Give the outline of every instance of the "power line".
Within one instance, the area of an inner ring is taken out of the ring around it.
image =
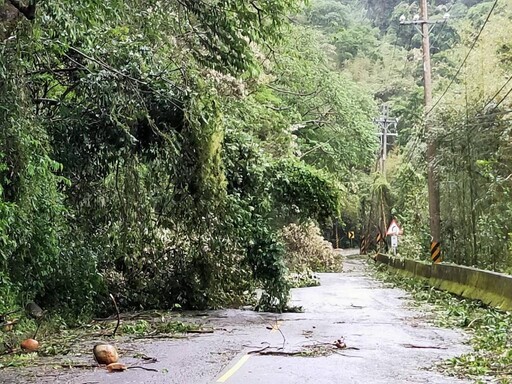
[[[494,10],[497,6],[498,0],[495,1],[484,22],[473,42],[463,61],[459,67],[456,73],[452,78],[449,84],[442,94],[432,107],[427,112],[425,116],[428,116],[444,97],[466,63],[471,53],[479,39]],[[420,132],[414,139],[413,145],[410,145],[405,154],[407,161],[411,160],[413,155],[417,148],[416,146],[421,142],[421,135],[425,134]],[[482,111],[495,99],[508,84],[512,80],[512,76],[488,102],[482,109]],[[512,88],[507,93],[493,109],[493,112],[512,92]],[[481,124],[477,123],[475,124],[466,124],[467,127],[475,128]],[[440,137],[442,141],[446,136],[450,136],[450,132]]]
[[[468,127],[475,127],[468,132],[472,132],[476,127],[482,126],[482,122],[479,122],[478,120],[486,118],[500,116],[512,113],[512,110],[507,110],[495,112],[496,110],[503,102],[512,92],[512,87],[505,95],[493,108],[489,113],[484,113],[485,110],[491,103],[512,80],[512,75],[500,88],[476,114],[472,118],[477,121],[470,123],[466,123],[461,126]],[[444,135],[440,137],[442,139],[455,132],[451,132]],[[503,119],[499,122],[507,122],[512,120],[505,120]]]
[[[502,103],[512,92],[512,87],[505,95],[493,108],[489,113],[485,113],[485,110],[492,102],[506,87],[512,80],[512,75],[500,88],[487,102],[482,108],[473,115],[472,119],[477,120],[483,119],[491,117],[495,117],[512,113],[512,110],[508,110],[500,111],[495,112],[496,110]],[[482,124],[476,120],[475,122],[463,124],[468,127],[475,126]]]
[[[395,42],[394,40],[393,48],[392,59],[394,58],[396,51],[398,41],[399,37],[399,33],[400,31],[401,25],[399,25],[398,30],[396,33]]]
[[[470,123],[466,123],[458,124],[451,126],[454,128],[458,127],[466,129],[462,132],[459,130],[453,130],[437,136],[436,139],[439,143],[445,143],[447,138],[454,135],[459,134],[467,135],[476,130],[474,129],[481,128],[479,132],[484,132],[496,127],[497,124],[510,123],[512,119],[502,119],[490,122],[481,122],[477,121]],[[511,111],[507,112],[510,113]]]
[[[440,36],[442,31],[447,24],[448,18],[444,18],[444,20],[442,23],[441,28],[437,33],[435,36]],[[446,10],[446,14],[449,15],[454,5],[450,5],[452,6],[450,8]],[[435,44],[432,44],[432,46],[438,45],[437,38]],[[439,48],[441,47],[437,46],[438,49],[441,49]],[[451,19],[451,16],[450,17]]]
[[[418,148],[417,146],[422,142],[420,136],[416,136],[406,149],[406,150],[403,154],[405,163],[410,163],[412,159]],[[474,123],[468,124],[461,124],[457,126],[464,128],[470,128],[464,131],[464,135],[468,136],[467,135],[472,132],[477,128],[482,127],[481,132],[487,131],[496,126],[494,125],[487,125],[480,123]],[[449,137],[461,132],[457,130],[452,130],[454,131],[447,132],[441,136],[437,136],[436,139],[437,143],[442,144],[452,143],[457,138],[453,137]],[[502,119],[497,122],[493,123],[508,123],[512,122],[512,119]]]
[[[454,132],[450,132],[442,137],[442,141],[438,141],[441,143],[447,145],[445,144],[460,143],[460,137],[453,136],[459,132],[452,131]],[[464,132],[465,133],[464,137],[468,137],[468,134],[473,132],[476,128],[480,128],[482,129],[478,132],[481,133],[488,133],[490,132],[492,128],[496,128],[496,126],[473,125],[470,128]],[[512,119],[504,119],[499,121],[501,122],[499,123],[508,123],[512,122]]]
[[[396,33],[396,37],[393,46],[393,50],[390,63],[389,65],[388,78],[390,78],[392,69],[392,67],[396,51],[398,42],[400,29],[401,25],[399,25],[399,28],[397,32]]]
[[[407,152],[404,153],[405,159],[405,163],[410,163],[416,151],[417,145],[421,143],[421,140],[419,135],[418,135],[412,140],[414,140],[412,144],[410,144],[408,149]]]
[[[491,103],[501,92],[509,83],[511,80],[512,82],[512,75],[503,85],[488,101],[484,106],[482,109],[482,111],[486,109],[485,108],[491,104]],[[494,110],[496,107],[493,109]],[[500,103],[501,105],[501,102]]]
[[[510,88],[508,92],[505,95],[498,103],[493,109],[492,111],[495,111],[512,92],[512,88]],[[510,79],[509,80],[510,82]]]
[[[440,36],[444,28],[447,23],[447,20],[444,20],[441,25],[441,27],[439,31],[438,31],[436,36]],[[436,48],[440,50],[442,50],[441,49],[438,43],[438,39],[432,40],[436,42],[434,43],[432,43],[431,49]]]
[[[404,65],[402,71],[402,77],[406,76],[405,75],[405,71],[407,67],[408,62],[409,62],[408,58],[409,52],[412,48],[412,41],[414,37],[414,35],[411,35],[411,36],[408,43],[405,48],[405,56]]]
[[[452,85],[464,66],[476,44],[478,41],[480,36],[489,20],[491,15],[496,7],[499,0],[495,0],[495,1],[484,22],[472,44],[470,48],[463,61],[459,67],[456,73],[452,78],[449,84],[441,95],[431,108],[427,111],[425,116],[428,116],[440,102],[446,94],[451,86]]]
[[[505,110],[503,111],[488,113],[481,115],[474,116],[475,121],[476,120],[481,119],[498,116],[507,114],[512,113],[512,110]]]
[[[512,118],[508,119],[504,118],[500,120],[489,122],[477,121],[480,119],[502,116],[512,113],[512,109],[510,110],[506,110],[483,115],[478,115],[481,111],[473,119],[478,120],[470,123],[462,123],[451,125],[454,127],[466,128],[463,133],[465,135],[472,133],[475,129],[480,128],[482,132],[491,129],[500,123],[502,124],[512,122]],[[404,153],[405,162],[410,162],[417,149],[417,145],[421,143],[421,137],[425,132],[418,132],[407,147]],[[453,139],[448,138],[462,132],[456,129],[436,136],[436,141],[441,144],[453,141]],[[501,103],[508,95],[512,93],[512,88],[500,102]]]

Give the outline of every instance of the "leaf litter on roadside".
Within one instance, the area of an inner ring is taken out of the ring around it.
[[[0,369],[12,367],[52,367],[56,369],[78,368],[83,369],[93,369],[98,367],[98,363],[93,363],[91,351],[96,344],[110,340],[119,346],[119,354],[126,356],[132,353],[137,362],[134,366],[126,366],[127,370],[136,368],[152,370],[141,366],[157,362],[156,358],[148,356],[129,347],[130,342],[137,339],[168,338],[186,338],[193,334],[197,337],[204,333],[213,333],[214,329],[202,327],[200,320],[182,318],[180,314],[161,311],[145,311],[138,313],[128,313],[120,314],[120,325],[117,334],[114,338],[110,337],[118,325],[116,316],[103,319],[96,319],[89,323],[73,328],[69,328],[64,324],[49,320],[47,324],[42,326],[38,337],[40,344],[38,352],[25,353],[19,348],[12,348],[0,356]],[[11,344],[19,345],[24,335],[20,334],[14,334]],[[122,365],[110,367],[109,371],[123,371]]]

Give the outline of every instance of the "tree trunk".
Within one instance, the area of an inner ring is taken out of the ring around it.
[[[2,5],[0,7],[0,43],[10,37],[15,28],[17,23],[21,18],[21,13],[12,5],[7,1]]]

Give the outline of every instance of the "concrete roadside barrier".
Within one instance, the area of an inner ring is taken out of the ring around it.
[[[482,270],[470,267],[461,266],[453,264],[430,264],[419,261],[399,258],[383,254],[377,254],[375,258],[377,262],[389,265],[389,266],[402,271],[408,275],[428,280],[429,284],[435,287],[455,294],[467,298],[480,300],[485,304],[504,310],[512,310],[512,276],[500,273]]]

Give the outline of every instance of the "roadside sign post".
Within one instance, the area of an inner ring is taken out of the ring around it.
[[[392,246],[394,257],[397,253],[398,239],[399,234],[400,235],[404,233],[398,224],[395,219],[393,219],[390,224],[386,233],[386,235],[391,236],[391,248]]]
[[[396,256],[397,252],[398,240],[398,236],[394,235],[392,235],[391,238],[391,244],[393,251],[394,256]]]
[[[349,231],[347,234],[347,236],[350,241],[350,246],[352,249],[353,243],[353,239],[355,238],[355,234],[354,231]]]

